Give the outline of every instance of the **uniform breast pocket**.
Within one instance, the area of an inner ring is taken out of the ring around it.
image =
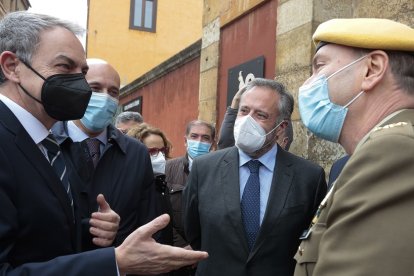
[[[312,228],[310,233],[306,239],[303,239],[294,258],[297,263],[296,268],[295,275],[312,275],[315,266],[318,259],[318,250],[320,241],[322,236],[326,229],[326,223],[316,223]]]

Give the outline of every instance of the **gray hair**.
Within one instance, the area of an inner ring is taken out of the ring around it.
[[[284,120],[291,120],[291,115],[293,111],[294,105],[294,99],[292,95],[288,92],[283,84],[274,80],[259,78],[255,78],[246,85],[246,90],[244,91],[248,91],[256,87],[263,87],[268,88],[276,92],[280,95],[280,99],[279,103],[278,110],[280,114],[277,120],[277,124]]]
[[[39,45],[40,37],[41,33],[46,30],[52,29],[56,27],[61,27],[70,31],[77,36],[83,34],[85,30],[83,28],[76,24],[47,15],[37,14],[24,11],[18,11],[7,14],[0,22],[0,53],[6,51],[10,51],[14,53],[24,62],[31,64],[33,53],[35,53]],[[1,71],[1,76],[0,83],[4,83],[5,79],[3,74]]]
[[[116,117],[115,126],[117,126],[121,123],[124,123],[130,121],[134,121],[138,123],[143,123],[143,120],[144,122],[142,115],[138,112],[126,111],[121,113]]]

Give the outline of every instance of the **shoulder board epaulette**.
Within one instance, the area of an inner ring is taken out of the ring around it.
[[[384,126],[380,126],[373,129],[372,132],[375,132],[383,130],[392,128],[397,127],[405,126],[409,124],[406,122],[399,122],[397,123],[389,124]]]

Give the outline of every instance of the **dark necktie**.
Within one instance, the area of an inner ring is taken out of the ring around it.
[[[249,247],[250,251],[252,249],[256,239],[258,233],[260,228],[260,187],[259,172],[259,168],[261,164],[259,160],[250,160],[247,164],[250,171],[250,174],[243,192],[241,203],[241,210],[242,218]]]
[[[51,133],[40,143],[46,148],[49,161],[55,172],[61,181],[69,199],[72,211],[73,213],[73,199],[69,181],[65,163],[58,144]]]
[[[88,147],[89,153],[93,162],[94,166],[95,168],[97,164],[100,157],[100,143],[101,143],[98,139],[94,138],[89,138],[85,140]]]

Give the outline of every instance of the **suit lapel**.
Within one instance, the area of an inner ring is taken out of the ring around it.
[[[254,247],[249,256],[248,261],[250,261],[260,248],[266,241],[267,235],[271,232],[274,227],[277,227],[276,223],[280,215],[286,200],[289,191],[292,184],[293,177],[293,173],[292,164],[288,159],[285,151],[278,147],[276,162],[270,192],[266,209],[261,227]]]
[[[231,223],[234,226],[235,232],[239,238],[242,242],[243,247],[248,253],[248,246],[241,217],[240,200],[239,170],[239,157],[237,148],[233,147],[232,149],[227,152],[223,159],[222,163],[220,167],[221,183],[221,187],[223,187],[223,191],[225,203],[224,203],[227,209],[227,214],[229,215]]]
[[[16,145],[31,164],[42,176],[45,180],[45,182],[50,188],[56,196],[61,204],[68,221],[68,223],[71,227],[73,231],[75,231],[72,212],[69,199],[63,186],[60,182],[60,180],[51,167],[51,166],[45,157],[26,131],[11,111],[7,107],[4,103],[0,101],[0,114],[2,114],[1,119],[7,128],[16,135],[15,140]]]

